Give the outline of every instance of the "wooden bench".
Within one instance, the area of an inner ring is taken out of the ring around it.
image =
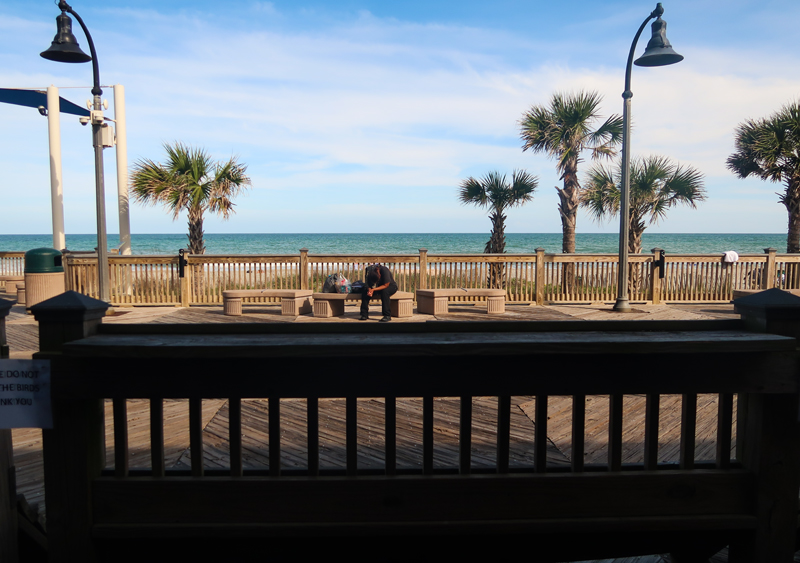
[[[493,315],[505,313],[505,303],[506,291],[501,289],[459,288],[457,289],[418,289],[416,292],[418,313],[435,315],[440,314],[446,314],[448,310],[449,297],[467,296],[472,297],[487,297],[487,314]]]
[[[325,318],[344,315],[344,307],[345,301],[361,301],[361,293],[355,293],[343,294],[333,293],[313,293],[313,305],[314,317],[321,317]],[[390,299],[391,316],[398,318],[404,318],[411,317],[413,313],[413,293],[397,291]],[[371,299],[380,301],[379,297],[376,296]]]
[[[7,282],[13,282],[24,281],[24,275],[0,275],[0,284],[5,292],[8,293],[7,288],[8,290]]]
[[[242,316],[242,302],[243,298],[265,297],[277,297],[281,299],[281,315],[286,316],[300,316],[298,315],[312,312],[312,307],[313,301],[311,297],[313,292],[310,290],[284,289],[279,290],[273,289],[256,289],[252,290],[229,290],[223,291],[223,298],[224,314],[228,316]]]

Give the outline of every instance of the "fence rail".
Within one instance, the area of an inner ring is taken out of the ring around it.
[[[545,304],[614,302],[617,293],[618,257],[614,254],[571,254],[547,253],[541,248],[534,254],[453,254],[431,255],[424,248],[417,254],[380,255],[310,254],[306,248],[296,255],[186,255],[185,267],[181,268],[179,256],[151,255],[109,256],[111,279],[111,302],[115,305],[181,305],[222,304],[222,291],[230,289],[311,289],[319,292],[328,275],[339,272],[351,280],[362,278],[365,266],[372,263],[382,263],[392,271],[401,291],[435,288],[476,288],[499,287],[506,289],[508,302]],[[632,302],[658,303],[681,302],[709,303],[730,301],[736,289],[800,289],[800,255],[780,254],[770,247],[762,254],[742,254],[736,263],[724,263],[722,254],[676,254],[663,256],[663,250],[655,249],[652,254],[630,255],[629,295]],[[66,288],[97,297],[96,254],[67,254],[65,262]],[[23,252],[1,252],[0,257],[0,275],[23,275]],[[271,302],[276,298],[251,298],[250,302]],[[467,300],[485,299],[462,297]]]

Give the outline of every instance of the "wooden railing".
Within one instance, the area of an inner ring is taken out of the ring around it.
[[[376,262],[384,264],[392,270],[401,291],[431,288],[488,287],[492,269],[499,269],[499,278],[507,291],[507,301],[536,304],[614,302],[617,292],[617,256],[606,254],[548,254],[542,249],[531,255],[431,255],[423,248],[417,255],[314,255],[303,249],[299,255],[187,255],[185,268],[180,267],[178,256],[113,256],[109,258],[111,274],[111,302],[115,305],[170,305],[217,304],[222,302],[222,291],[229,289],[309,289],[320,291],[327,276],[338,271],[352,281],[362,278],[365,266]],[[766,249],[765,254],[742,255],[736,263],[724,263],[721,255],[667,254],[662,261],[660,248],[650,254],[630,255],[629,293],[631,302],[726,302],[732,299],[734,289],[800,289],[800,255],[776,254],[775,249]],[[96,257],[92,255],[68,255],[66,261],[67,288],[96,297]],[[252,298],[268,302],[273,298]]]
[[[23,275],[24,269],[24,256],[25,252],[5,251],[0,251],[0,275],[19,276]]]
[[[132,558],[147,554],[158,559],[169,547],[189,558],[218,551],[235,558],[250,540],[315,556],[330,552],[326,538],[343,538],[362,549],[389,548],[397,560],[421,548],[417,542],[397,542],[397,537],[429,536],[451,556],[475,556],[475,549],[501,541],[503,554],[517,553],[533,560],[567,560],[730,546],[732,559],[789,563],[794,549],[798,483],[796,341],[792,338],[746,331],[739,321],[527,323],[435,323],[387,326],[283,324],[273,325],[97,325],[105,304],[88,304],[79,310],[90,319],[80,328],[74,311],[39,306],[33,313],[41,325],[40,359],[51,359],[54,429],[43,431],[50,559],[90,561],[117,555],[122,545]],[[191,460],[185,470],[165,469],[165,399],[187,399]],[[548,464],[548,402],[559,395],[570,397],[571,438],[567,463]],[[130,470],[128,398],[148,399],[150,447],[148,469]],[[704,447],[715,453],[707,463],[696,459],[698,393],[718,395],[716,431]],[[510,431],[516,395],[536,401],[532,431]],[[213,397],[227,398],[227,426],[204,430],[203,401]],[[675,462],[659,464],[665,420],[680,428]],[[113,399],[113,466],[105,468],[103,399]],[[598,425],[607,428],[607,459],[596,467],[584,464],[584,453],[595,445]],[[645,413],[642,435],[631,434],[625,398],[640,395]],[[474,398],[494,397],[495,423],[474,425]],[[380,398],[381,426],[364,428],[362,398]],[[442,396],[459,405],[456,426],[442,426],[436,406]],[[608,413],[587,420],[586,399],[594,394],[606,397]],[[659,411],[664,394],[682,395],[680,413]],[[622,451],[641,439],[642,461],[628,465]],[[247,398],[264,398],[260,412],[244,412]],[[322,453],[322,445],[340,425],[343,438]],[[64,334],[89,335],[93,338],[62,344]],[[530,455],[512,451],[511,442],[522,440]],[[341,446],[341,468],[326,464]],[[420,435],[408,431],[409,418],[419,419]],[[400,417],[400,404],[419,397]],[[470,543],[445,540],[468,534]],[[330,400],[338,400],[344,407],[331,411]],[[646,377],[636,366],[647,360]],[[736,433],[736,456],[730,456]]]

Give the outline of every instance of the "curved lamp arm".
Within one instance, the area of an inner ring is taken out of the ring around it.
[[[72,14],[78,22],[83,30],[88,42],[92,61],[93,77],[93,87],[91,92],[95,96],[101,96],[103,92],[100,87],[99,74],[99,70],[96,51],[92,37],[86,25],[78,13],[74,11],[72,7],[64,0],[60,0],[58,4],[59,9],[63,11]]]
[[[623,93],[623,98],[628,98],[632,97],[631,86],[631,76],[634,53],[640,37],[646,25],[651,19],[659,17],[665,12],[660,2],[658,3],[656,8],[651,13],[643,22],[639,28],[632,42],[627,60],[625,82],[625,90]],[[91,45],[91,38],[90,41],[90,47]]]

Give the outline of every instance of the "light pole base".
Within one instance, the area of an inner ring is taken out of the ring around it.
[[[629,300],[627,299],[618,298],[615,303],[613,307],[613,311],[616,312],[627,313],[632,311],[631,306],[630,308]]]

